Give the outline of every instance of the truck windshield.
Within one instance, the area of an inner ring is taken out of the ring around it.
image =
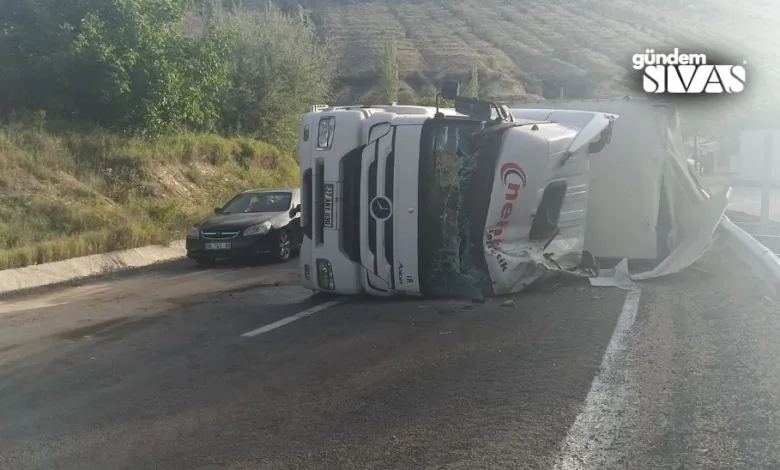
[[[425,295],[482,297],[489,286],[489,276],[480,266],[484,262],[480,258],[482,239],[475,234],[482,234],[482,227],[472,227],[471,202],[475,196],[473,184],[479,159],[479,152],[471,137],[485,126],[481,121],[452,118],[448,119],[432,119],[424,125],[421,138],[419,196],[419,217],[420,237],[418,247],[419,270],[421,291]],[[491,188],[485,188],[488,194]]]

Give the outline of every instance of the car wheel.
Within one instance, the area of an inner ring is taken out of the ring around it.
[[[275,259],[279,262],[284,262],[290,259],[292,252],[292,243],[288,231],[284,229],[277,231],[277,247],[275,255]]]

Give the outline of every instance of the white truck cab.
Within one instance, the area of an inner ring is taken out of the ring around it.
[[[578,261],[584,232],[587,195],[588,154],[605,144],[613,117],[594,112],[585,126],[576,127],[547,121],[515,120],[507,110],[486,102],[458,97],[455,109],[389,105],[318,108],[302,117],[298,147],[301,174],[303,243],[300,258],[303,286],[311,290],[342,294],[401,295],[470,295],[470,291],[497,294],[518,290],[544,274],[544,270]]]

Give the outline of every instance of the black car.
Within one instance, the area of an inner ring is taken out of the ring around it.
[[[263,190],[251,190],[238,194],[221,208],[216,208],[213,215],[201,221],[190,229],[186,242],[187,256],[202,265],[211,265],[218,259],[253,259],[269,255],[277,261],[285,261],[299,251],[302,240],[302,232],[300,222],[300,206],[301,196],[299,187]]]

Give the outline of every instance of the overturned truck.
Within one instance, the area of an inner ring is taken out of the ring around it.
[[[304,234],[301,256],[302,284],[309,289],[344,294],[466,296],[500,295],[519,291],[555,272],[588,272],[598,258],[663,258],[646,277],[671,272],[694,261],[713,236],[699,236],[707,222],[696,209],[712,203],[685,171],[660,157],[631,169],[626,160],[636,160],[636,148],[614,138],[624,118],[619,112],[596,109],[511,109],[494,103],[457,96],[457,85],[449,84],[441,95],[456,102],[455,109],[402,106],[360,106],[323,108],[303,116],[298,145],[302,193],[301,223]],[[620,174],[635,172],[638,176],[625,180],[605,170],[614,167],[617,159]],[[651,144],[669,154],[676,143],[660,142],[656,136]],[[668,216],[667,223],[657,224],[662,205]],[[633,212],[618,204],[639,201]],[[636,184],[636,180],[653,177],[653,183]],[[648,196],[657,202],[642,203]]]

